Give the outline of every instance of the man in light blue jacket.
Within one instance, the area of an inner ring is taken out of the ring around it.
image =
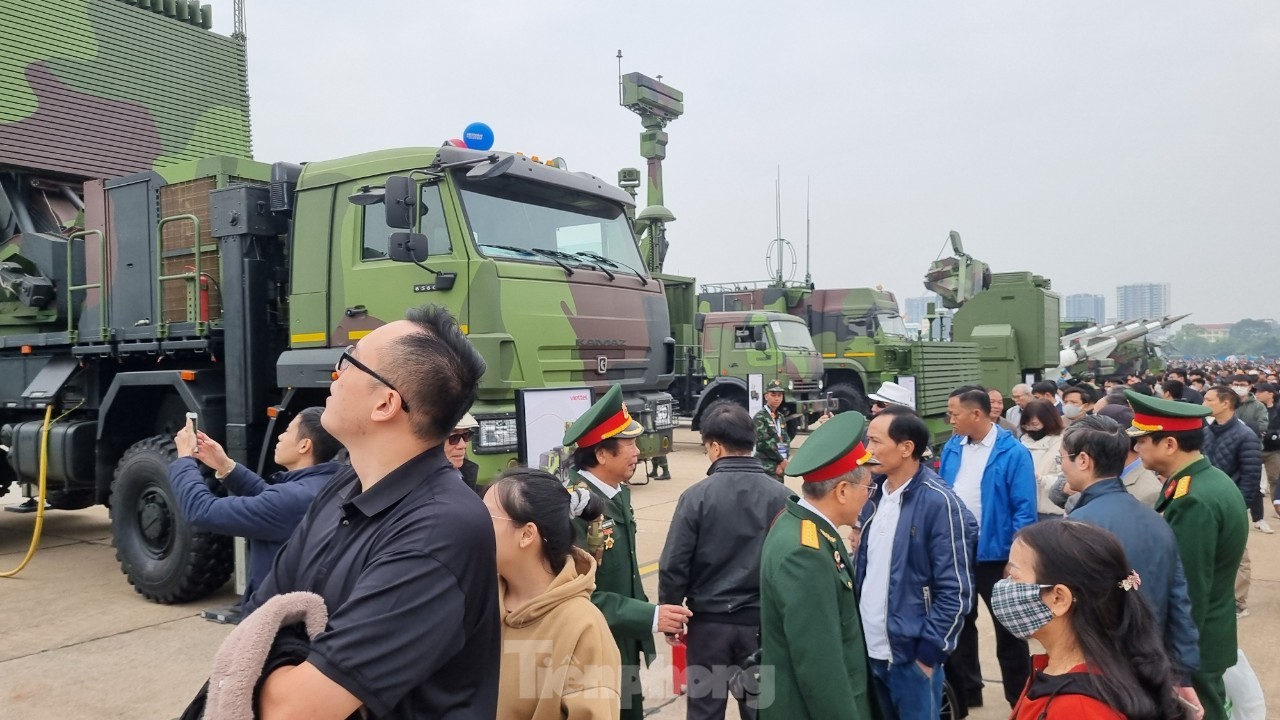
[[[989,396],[985,389],[977,386],[962,386],[951,393],[948,402],[948,419],[955,432],[942,451],[940,475],[978,521],[979,526],[974,579],[975,588],[990,610],[992,587],[1003,576],[1013,537],[1018,530],[1036,521],[1037,494],[1034,465],[1028,450],[1008,432],[991,421]],[[947,677],[958,697],[958,717],[966,717],[968,708],[982,705],[982,679],[978,656],[977,602],[967,616],[956,650],[946,665]],[[1000,623],[994,622],[994,629],[1005,698],[1011,707],[1016,703],[1030,674],[1030,661],[1027,643],[1011,634]]]
[[[868,449],[878,462],[881,475],[873,476],[874,490],[860,517],[861,534],[856,557],[856,581],[860,591],[860,611],[876,698],[884,720],[936,720],[940,715],[943,681],[943,661],[954,649],[974,599],[973,566],[978,523],[935,472],[920,462],[932,436],[924,422],[911,409],[892,405],[873,418],[868,429]]]

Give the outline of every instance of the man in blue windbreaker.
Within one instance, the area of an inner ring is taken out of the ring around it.
[[[875,696],[884,720],[937,720],[941,710],[944,660],[954,649],[974,599],[973,550],[977,535],[977,522],[950,489],[922,460],[932,435],[923,420],[907,407],[891,406],[882,410],[869,424],[867,447],[878,463],[872,496],[860,515],[861,534],[856,557],[856,582],[860,590],[860,610]]]

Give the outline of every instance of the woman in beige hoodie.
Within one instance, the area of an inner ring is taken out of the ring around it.
[[[540,470],[518,469],[509,471],[493,483],[483,499],[493,520],[496,539],[503,646],[497,720],[602,720],[620,717],[621,656],[604,617],[590,600],[595,584],[596,563],[590,555],[574,547],[574,517],[590,521],[602,515],[603,502],[584,489],[567,492],[562,482]]]

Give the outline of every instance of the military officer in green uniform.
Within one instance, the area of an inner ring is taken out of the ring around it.
[[[854,585],[854,568],[837,527],[854,525],[873,488],[865,463],[871,458],[861,441],[866,420],[859,412],[836,415],[812,433],[788,466],[787,475],[803,476],[802,499],[792,498],[774,523],[763,545],[761,569],[761,638],[762,642],[760,720],[860,720],[873,717],[869,686],[869,664]]]
[[[1128,435],[1138,438],[1135,449],[1146,467],[1166,478],[1156,509],[1166,519],[1176,537],[1188,585],[1192,618],[1199,631],[1200,671],[1192,675],[1192,684],[1204,709],[1204,720],[1226,720],[1224,671],[1237,663],[1237,630],[1234,582],[1247,540],[1250,517],[1240,491],[1230,477],[1215,467],[1201,453],[1204,418],[1210,412],[1203,406],[1148,397],[1128,390],[1124,391],[1135,413]]]
[[[575,519],[579,532],[579,545],[597,558],[596,588],[591,599],[605,617],[622,656],[622,718],[638,720],[643,717],[642,694],[638,673],[641,654],[647,663],[655,658],[654,632],[663,632],[672,635],[683,633],[691,611],[681,606],[650,604],[644,592],[635,551],[636,525],[627,482],[635,471],[639,456],[635,438],[643,433],[643,428],[629,416],[619,386],[614,385],[566,431],[563,441],[565,447],[575,447],[570,460],[570,486],[584,485],[605,500],[604,517],[593,527]]]
[[[774,379],[766,388],[764,397],[765,405],[754,417],[756,440],[755,456],[760,460],[766,472],[772,474],[781,481],[788,463],[790,451],[790,441],[781,407],[786,393],[780,381]]]

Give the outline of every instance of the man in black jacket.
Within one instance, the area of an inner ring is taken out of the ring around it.
[[[659,604],[686,604],[693,613],[688,625],[688,669],[687,718],[691,720],[724,719],[728,695],[727,683],[732,670],[759,649],[760,601],[759,583],[761,550],[768,530],[793,493],[764,470],[759,460],[750,455],[757,441],[751,417],[742,408],[736,406],[719,409],[701,420],[702,445],[712,464],[705,479],[688,488],[679,499],[660,561]],[[755,718],[754,710],[739,698],[740,715],[744,718]]]
[[[1267,407],[1269,421],[1263,436],[1263,445],[1262,460],[1268,484],[1272,491],[1274,512],[1280,517],[1280,404],[1276,404],[1277,394],[1280,390],[1276,385],[1269,383],[1260,383],[1255,388],[1255,397]]]
[[[1232,478],[1241,491],[1247,508],[1259,495],[1262,468],[1261,443],[1254,431],[1235,415],[1240,403],[1239,396],[1227,385],[1215,385],[1205,392],[1204,406],[1210,410],[1215,421],[1205,427],[1203,453],[1214,466]],[[1238,572],[1235,589],[1236,595],[1237,616],[1242,618],[1248,615],[1247,600],[1251,582],[1251,564],[1246,546]],[[1264,532],[1271,532],[1263,521]]]

